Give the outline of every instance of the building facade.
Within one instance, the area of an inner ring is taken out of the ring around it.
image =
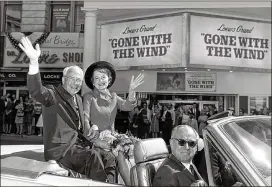
[[[25,34],[29,35],[33,42],[44,33],[51,32],[41,46],[43,54],[41,60],[41,70],[44,83],[60,84],[63,68],[69,65],[74,64],[81,66],[85,71],[91,63],[100,60],[108,60],[118,69],[116,81],[111,89],[121,95],[126,96],[131,75],[145,74],[145,82],[137,90],[140,97],[150,100],[154,99],[164,102],[184,103],[191,104],[197,101],[202,109],[204,105],[214,105],[217,109],[221,106],[225,108],[234,107],[237,113],[241,107],[248,113],[253,109],[259,110],[264,107],[271,107],[271,54],[270,50],[271,36],[271,17],[265,18],[256,14],[250,14],[250,10],[259,11],[271,9],[269,3],[257,2],[233,3],[226,5],[222,3],[189,3],[142,1],[138,3],[130,1],[126,2],[112,2],[88,1],[84,2],[56,1],[25,1],[21,2],[8,2],[2,3],[4,19],[1,25],[4,43],[3,58],[3,68],[1,68],[1,83],[3,87],[3,93],[12,92],[18,96],[27,92],[26,87],[27,60],[10,42],[5,32],[11,33],[12,37],[18,40]],[[83,93],[88,91],[84,84]]]

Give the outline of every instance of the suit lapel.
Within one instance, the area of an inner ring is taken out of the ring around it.
[[[181,169],[188,177],[189,178],[194,181],[197,180],[195,178],[187,168],[179,161],[177,159],[174,155],[171,154],[170,159],[176,163]]]
[[[56,90],[60,98],[60,103],[63,103],[63,107],[65,107],[66,111],[66,113],[68,113],[69,118],[72,120],[73,124],[74,127],[75,125],[78,129],[79,124],[79,120],[80,120],[76,111],[76,109],[74,101],[72,96],[61,86],[59,86]]]
[[[79,95],[76,94],[76,99],[79,110],[80,119],[82,126],[84,123],[84,116],[83,109],[82,100]]]
[[[59,103],[58,105],[59,107],[58,112],[61,117],[70,127],[74,129],[77,128],[77,127],[73,119],[72,118],[72,117],[69,113],[67,109],[68,108],[64,106]],[[65,104],[63,105],[68,105],[66,104]]]

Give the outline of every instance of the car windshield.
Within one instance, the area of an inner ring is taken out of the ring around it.
[[[263,177],[267,182],[267,179],[271,178],[271,118],[255,118],[253,119],[244,119],[229,123],[223,126],[224,129],[234,141],[239,148],[255,167],[260,172]]]

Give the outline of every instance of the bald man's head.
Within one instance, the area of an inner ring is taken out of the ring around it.
[[[179,125],[172,130],[171,140],[170,142],[172,153],[180,162],[186,163],[190,163],[192,160],[197,150],[197,145],[199,137],[198,133],[191,127],[187,125]]]

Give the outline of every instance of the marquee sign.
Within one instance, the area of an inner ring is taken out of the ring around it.
[[[243,21],[239,20],[194,16],[192,14],[190,25],[190,64],[195,64],[217,66],[224,66],[250,68],[271,69],[271,24],[266,23]]]
[[[126,66],[143,66],[150,65],[173,64],[181,64],[182,34],[182,16],[175,16],[173,17],[168,17],[153,19],[137,21],[103,25],[101,29],[101,50],[100,59],[111,62],[115,67]]]

